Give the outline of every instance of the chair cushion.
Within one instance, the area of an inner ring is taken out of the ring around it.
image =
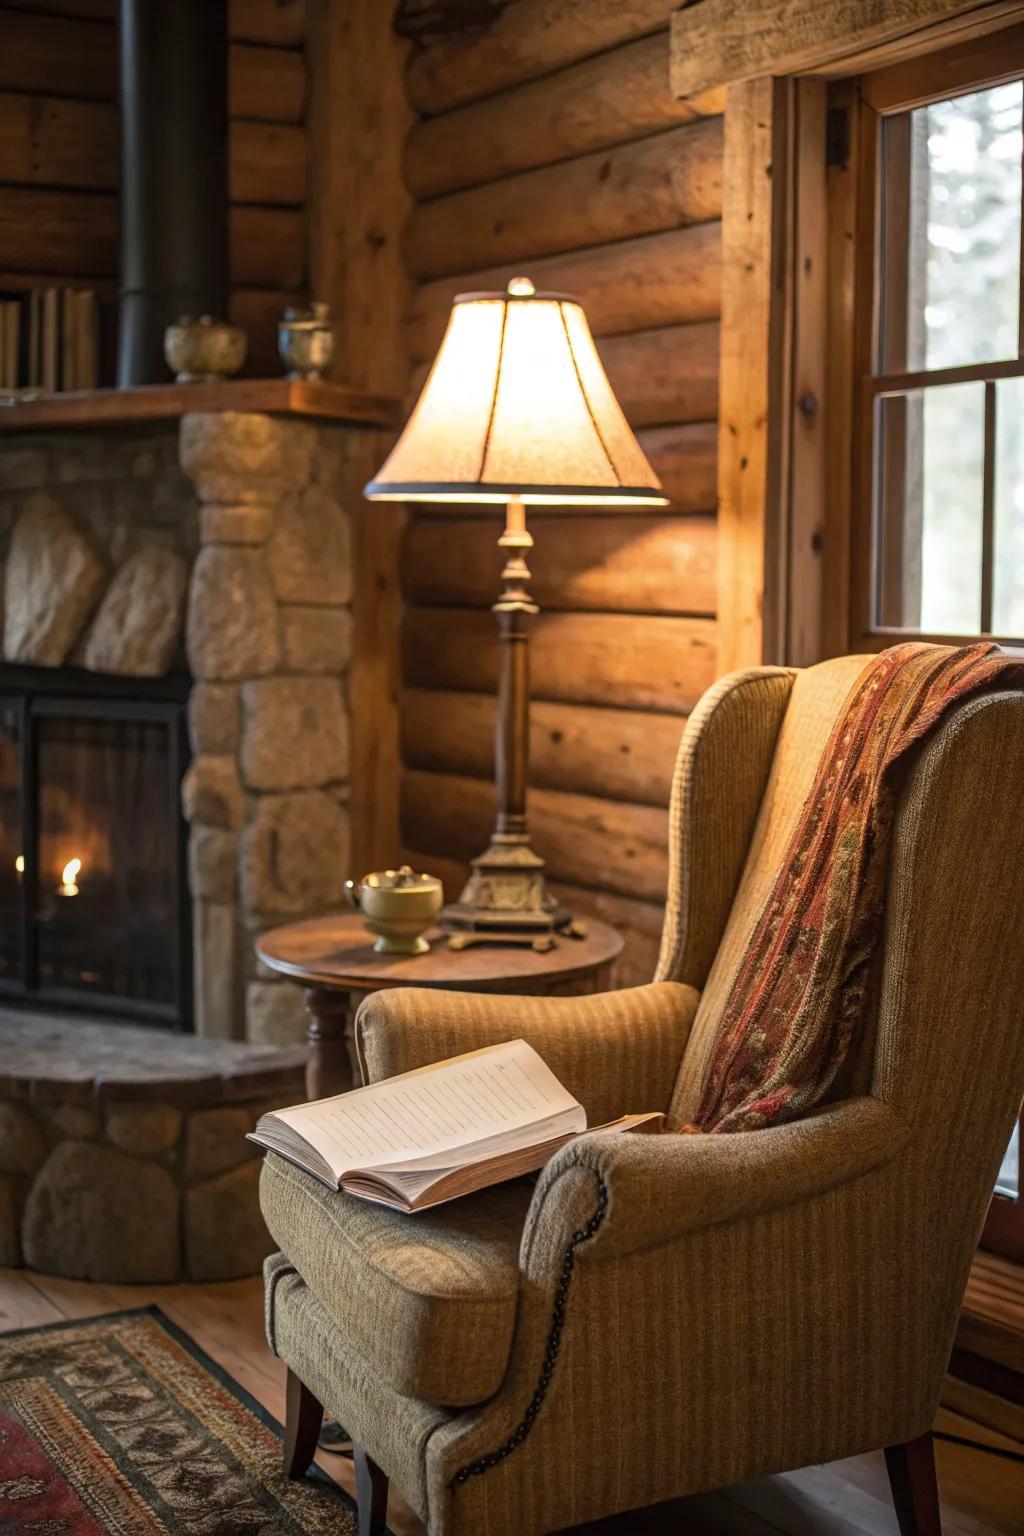
[[[329,1189],[285,1161],[268,1153],[261,1178],[261,1209],[271,1234],[355,1350],[397,1393],[457,1408],[481,1402],[498,1391],[508,1361],[516,1315],[519,1282],[519,1243],[533,1187],[528,1180],[505,1184],[427,1212],[409,1215]]]

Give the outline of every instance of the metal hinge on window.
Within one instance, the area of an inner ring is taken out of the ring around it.
[[[828,109],[826,121],[826,162],[829,167],[845,167],[849,160],[850,148],[850,126],[848,109],[842,107]]]

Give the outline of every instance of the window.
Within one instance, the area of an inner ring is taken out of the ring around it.
[[[860,312],[853,322],[862,332],[854,452],[852,639],[878,649],[905,633],[952,639],[989,634],[1013,642],[1024,635],[1024,306],[1022,302],[1022,160],[1024,156],[1024,28],[950,56],[935,54],[861,78],[860,176],[872,184],[859,196],[874,230],[858,231]],[[987,66],[1000,76],[990,82],[975,73]]]
[[[833,632],[833,649],[882,649],[908,634],[950,642],[985,634],[1015,645],[1024,642],[1024,302],[1022,298],[1022,164],[1024,160],[1024,27],[1018,26],[942,54],[937,51],[833,87],[829,105],[844,127],[841,173],[830,184],[830,223],[853,234],[852,280],[830,300],[829,347],[854,380],[847,483],[832,481],[832,499],[846,500],[843,566],[848,572],[845,631]],[[983,1244],[1024,1261],[1024,1208],[1021,1157],[1024,1134],[1018,1124],[1000,1169]]]

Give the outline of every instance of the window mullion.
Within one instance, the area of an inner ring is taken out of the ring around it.
[[[1011,359],[958,365],[906,373],[876,373],[869,378],[867,386],[870,394],[875,396],[906,393],[911,390],[953,384],[983,382],[1024,376],[1024,360]]]
[[[994,628],[993,615],[995,520],[996,388],[995,382],[989,381],[985,385],[984,428],[984,458],[981,563],[981,634],[991,634]]]

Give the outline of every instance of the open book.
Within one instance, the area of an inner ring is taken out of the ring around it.
[[[350,1092],[262,1115],[249,1139],[289,1160],[328,1186],[405,1211],[421,1210],[538,1169],[564,1144],[587,1129],[586,1113],[527,1042],[514,1040],[418,1069]],[[639,1129],[660,1130],[661,1113],[630,1115],[597,1129],[608,1134]]]

